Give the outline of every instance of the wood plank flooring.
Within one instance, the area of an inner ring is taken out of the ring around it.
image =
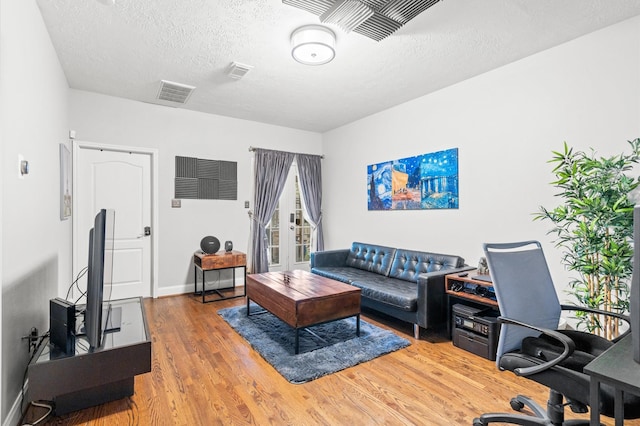
[[[420,341],[413,339],[411,325],[364,312],[363,319],[379,326],[392,329],[413,343],[409,347],[337,373],[300,385],[290,384],[253,350],[217,313],[218,309],[245,303],[243,298],[205,304],[189,295],[144,300],[152,337],[152,372],[135,378],[135,393],[132,397],[50,419],[47,424],[70,425],[407,425],[471,425],[473,418],[486,411],[510,411],[509,399],[519,393],[530,396],[542,403],[546,403],[547,389],[533,382],[496,369],[495,363],[454,347],[451,342],[433,333],[423,331]],[[41,409],[30,408],[24,421],[33,421],[42,414]],[[587,418],[587,415],[576,415],[567,410],[567,418]],[[613,419],[603,419],[605,425],[613,425]],[[640,425],[639,420],[624,424]]]

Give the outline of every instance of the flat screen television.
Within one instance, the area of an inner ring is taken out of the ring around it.
[[[112,282],[114,234],[115,224],[115,210],[101,209],[95,217],[94,226],[90,231],[89,236],[87,283],[86,306],[85,310],[84,329],[91,351],[101,347],[102,337],[111,313],[110,304],[103,304],[106,287],[110,292]]]

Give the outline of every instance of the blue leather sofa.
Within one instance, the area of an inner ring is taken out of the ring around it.
[[[361,306],[378,311],[414,325],[414,337],[419,338],[420,328],[434,328],[446,325],[446,297],[444,281],[445,275],[473,269],[465,264],[463,258],[459,256],[409,250],[363,243],[354,242],[350,249],[333,250],[312,253],[310,263],[312,273],[350,284],[361,288]]]

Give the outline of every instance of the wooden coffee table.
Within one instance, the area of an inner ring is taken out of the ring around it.
[[[356,317],[356,335],[360,336],[360,289],[350,285],[304,271],[272,272],[247,275],[246,284],[247,306],[247,316],[250,316],[250,299],[295,329],[295,354],[299,354],[299,330],[306,327],[354,316]]]

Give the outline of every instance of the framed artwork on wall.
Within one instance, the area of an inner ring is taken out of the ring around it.
[[[71,157],[70,152],[66,145],[61,143],[60,145],[60,219],[65,220],[72,216],[72,199],[71,176]]]
[[[458,148],[445,150],[397,160],[393,160],[367,166],[367,180],[368,210],[409,210],[432,209],[457,209],[459,205],[458,184]]]

